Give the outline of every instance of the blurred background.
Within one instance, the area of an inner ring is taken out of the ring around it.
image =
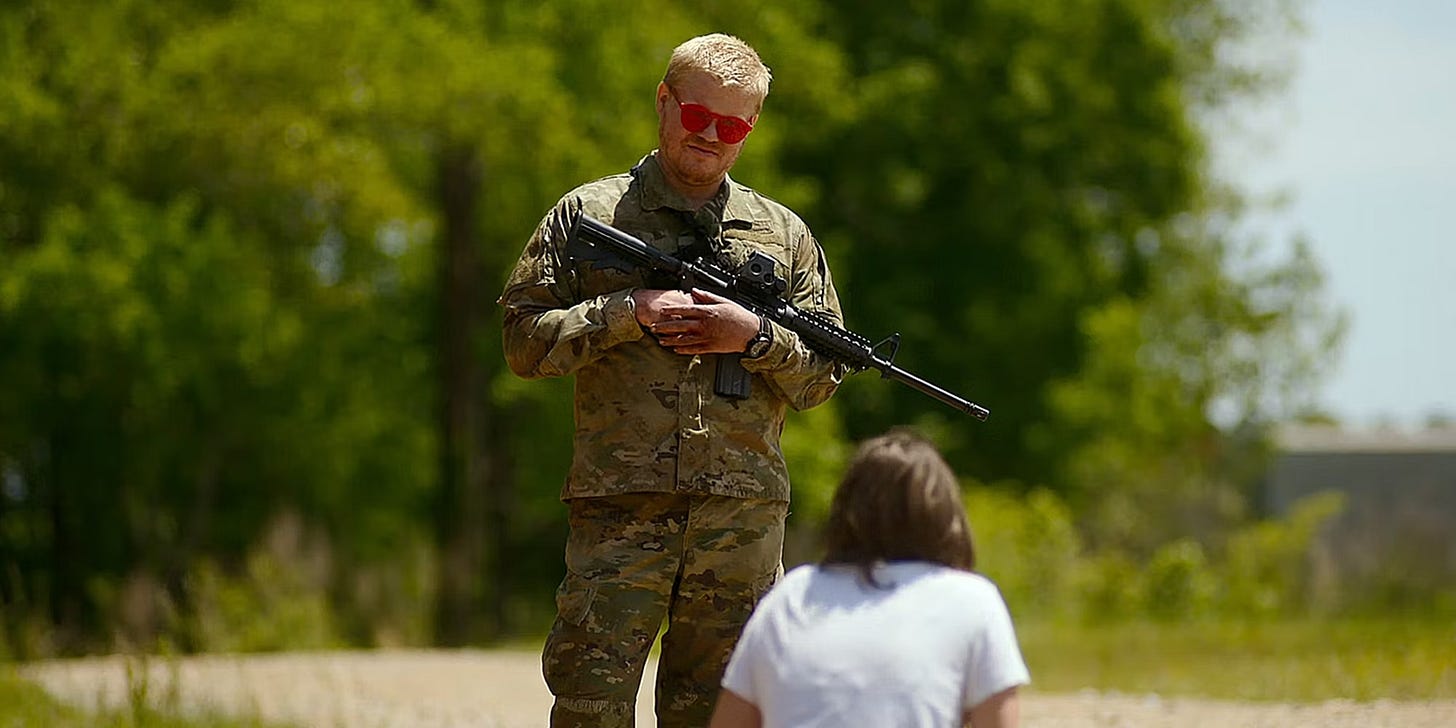
[[[872,374],[851,379],[828,405],[792,416],[783,441],[795,484],[789,564],[816,557],[816,526],[854,442],[902,424],[933,436],[964,479],[984,570],[1000,584],[1018,618],[1068,625],[1456,615],[1456,448],[1450,231],[1433,214],[1452,198],[1450,50],[1430,29],[1454,27],[1442,4],[1272,0],[1012,0],[632,2],[212,0],[10,1],[0,13],[0,657],[23,659],[125,650],[246,651],[339,647],[500,645],[536,641],[550,623],[566,524],[557,495],[569,459],[571,382],[517,380],[503,367],[496,296],[539,217],[573,185],[629,168],[656,143],[652,95],[674,45],[700,32],[729,31],[754,45],[774,71],[773,92],[733,176],[799,211],[827,249],[851,328],[873,339],[901,333],[900,365],[991,408],[983,424]]]

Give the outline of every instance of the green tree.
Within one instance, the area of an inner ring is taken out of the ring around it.
[[[334,595],[355,639],[368,641],[374,616],[359,591],[371,568],[404,561],[423,540],[435,556],[436,638],[452,644],[489,638],[548,600],[560,567],[561,512],[556,497],[570,441],[569,382],[521,383],[502,372],[494,294],[534,223],[556,197],[580,181],[630,166],[654,139],[651,94],[669,49],[693,31],[687,13],[669,1],[639,8],[660,22],[643,25],[605,1],[561,7],[532,3],[386,2],[345,9],[324,3],[254,0],[238,3],[120,2],[95,12],[67,4],[21,3],[0,13],[8,104],[0,114],[3,200],[0,339],[11,343],[0,365],[9,374],[0,457],[10,488],[0,506],[0,532],[21,568],[5,577],[5,604],[49,605],[53,622],[81,638],[106,632],[101,593],[116,595],[124,579],[159,572],[167,601],[185,613],[195,600],[188,574],[199,561],[216,561],[240,575],[273,518],[293,510],[328,534]],[[162,322],[152,329],[117,323],[109,340],[78,323],[139,312]],[[96,511],[134,515],[92,527],[82,521]],[[152,359],[121,368],[117,350]],[[64,286],[76,296],[49,300],[46,286]],[[138,483],[136,495],[121,496],[116,480]],[[126,442],[112,436],[119,422],[135,430]],[[83,529],[101,548],[80,549]],[[61,470],[51,462],[92,464]]]
[[[316,117],[279,111],[296,99],[251,79],[225,76],[251,103],[225,106],[192,75],[216,48],[221,17],[180,4],[116,3],[102,9],[33,3],[4,11],[6,84],[17,91],[2,120],[8,128],[3,189],[7,191],[0,338],[5,339],[6,425],[0,445],[15,483],[3,513],[7,553],[16,553],[23,568],[6,575],[6,602],[47,608],[66,649],[79,648],[88,634],[108,634],[96,600],[122,580],[156,573],[167,593],[156,597],[186,610],[190,602],[187,574],[198,559],[240,560],[275,511],[294,507],[332,528],[347,558],[381,555],[421,526],[397,515],[416,511],[430,472],[417,461],[431,442],[417,403],[429,360],[409,352],[418,323],[395,312],[411,299],[407,287],[387,283],[402,265],[380,253],[370,265],[345,266],[343,238],[351,227],[327,177],[346,173],[353,153],[346,139],[309,159],[295,155]]]
[[[1235,66],[1230,51],[1261,23],[1289,24],[1284,4],[1099,0],[1043,5],[991,0],[976,3],[916,2],[907,7],[830,2],[824,20],[826,35],[844,52],[850,77],[836,97],[843,110],[787,141],[786,167],[813,173],[825,186],[807,214],[832,251],[850,323],[872,336],[903,333],[901,364],[987,405],[994,414],[987,425],[967,421],[895,388],[853,382],[839,395],[851,436],[859,438],[894,423],[915,422],[940,435],[952,463],[968,474],[1098,497],[1129,479],[1186,480],[1223,462],[1210,455],[1233,428],[1215,420],[1217,407],[1234,403],[1235,421],[1258,425],[1285,413],[1262,396],[1277,389],[1294,401],[1310,380],[1287,376],[1331,344],[1332,319],[1317,305],[1318,275],[1307,255],[1261,269],[1249,267],[1229,220],[1243,203],[1213,176],[1208,161],[1204,115],[1266,88],[1277,69]]]
[[[825,504],[852,440],[904,423],[930,430],[962,472],[986,482],[1048,485],[1091,522],[1089,543],[1152,552],[1172,535],[1207,536],[1243,513],[1237,487],[1257,465],[1263,424],[1306,408],[1310,357],[1327,350],[1338,330],[1320,304],[1318,271],[1304,250],[1269,265],[1235,232],[1242,201],[1210,174],[1201,117],[1259,88],[1261,67],[1234,66],[1228,48],[1261,24],[1284,23],[1282,2],[1082,0],[1045,7],[1010,2],[878,4],[841,2],[637,3],[630,12],[604,0],[557,3],[388,0],[350,8],[313,0],[121,1],[98,6],[25,0],[0,7],[0,492],[0,603],[10,645],[38,618],[55,626],[60,650],[101,646],[115,628],[123,595],[151,584],[158,616],[196,610],[198,583],[273,571],[257,557],[271,523],[295,515],[315,534],[340,635],[366,645],[386,631],[458,644],[510,633],[549,611],[565,526],[557,495],[571,444],[570,381],[521,382],[502,368],[495,295],[540,214],[574,184],[630,167],[655,141],[651,95],[671,49],[688,35],[722,29],[751,41],[775,69],[774,93],[734,175],[799,210],[827,246],[852,328],[871,336],[903,333],[902,365],[990,406],[991,423],[973,423],[900,386],[856,377],[829,406],[791,420],[785,439],[804,527]],[[217,594],[264,594],[219,585]]]

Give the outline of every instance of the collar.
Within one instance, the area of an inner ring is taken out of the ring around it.
[[[686,198],[668,183],[660,165],[655,149],[642,159],[631,171],[641,188],[641,206],[646,211],[668,208],[693,214],[693,208]],[[738,222],[740,227],[751,227],[756,218],[746,189],[726,176],[716,195],[702,206],[701,211],[722,210],[721,219],[726,227]]]

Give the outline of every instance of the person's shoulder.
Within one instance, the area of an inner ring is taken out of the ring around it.
[[[567,206],[576,207],[593,214],[600,214],[613,209],[630,187],[633,179],[631,172],[622,172],[601,177],[578,185],[559,199],[558,206]]]
[[[952,592],[968,597],[1001,599],[1000,591],[994,582],[982,574],[944,566],[936,565],[931,567],[927,576],[936,589]]]
[[[781,599],[795,599],[811,590],[826,577],[824,567],[814,563],[807,563],[795,567],[787,571],[773,586],[770,593]]]
[[[734,180],[730,176],[729,183],[732,187],[731,193],[736,203],[751,211],[755,219],[770,221],[781,229],[808,229],[807,224],[797,213],[785,204],[748,186]]]
[[[787,571],[775,586],[797,586],[812,580],[820,570],[819,564],[807,563],[795,567]]]

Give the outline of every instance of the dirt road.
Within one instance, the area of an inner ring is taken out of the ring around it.
[[[144,685],[151,699],[188,708],[257,716],[318,728],[542,728],[552,700],[540,676],[538,656],[532,653],[483,651],[389,651],[198,657],[171,660],[153,659],[129,680],[125,659],[105,658],[34,663],[21,671],[63,700],[84,707],[125,704],[131,691]],[[1450,728],[1456,725],[1456,701],[1422,703],[1337,701],[1310,705],[1242,703],[1090,693],[1051,695],[1028,691],[1022,708],[1026,728],[1177,728],[1219,726],[1245,728],[1322,727]],[[650,689],[640,694],[638,726],[653,727]]]

